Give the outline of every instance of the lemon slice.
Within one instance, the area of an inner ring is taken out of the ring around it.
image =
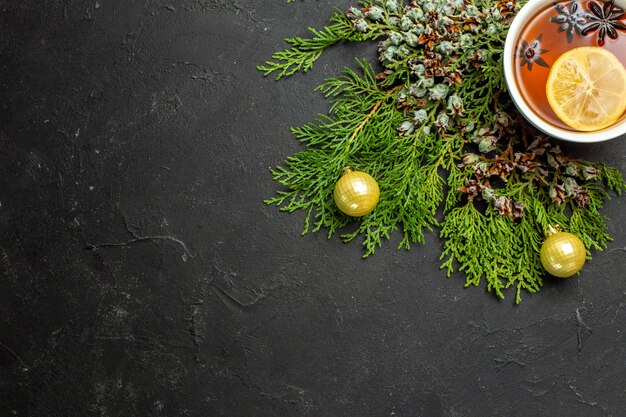
[[[626,70],[617,57],[609,51],[600,47],[578,47],[563,53],[554,63],[549,73],[546,88],[546,93],[549,104],[560,119],[569,126],[580,131],[593,131],[602,129],[614,123],[626,110]]]

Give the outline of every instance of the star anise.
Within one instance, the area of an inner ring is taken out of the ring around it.
[[[626,31],[626,26],[620,20],[625,16],[625,11],[615,5],[613,0],[606,1],[603,6],[593,0],[588,3],[589,10],[592,12],[587,16],[591,22],[581,30],[581,34],[585,36],[593,32],[598,31],[598,38],[597,42],[599,46],[604,45],[606,36],[615,40],[618,36],[617,30]]]
[[[586,23],[585,14],[582,10],[579,10],[579,6],[577,1],[572,1],[568,10],[566,6],[562,4],[556,4],[555,7],[558,15],[549,19],[551,22],[559,24],[558,32],[566,32],[566,38],[568,43],[572,43],[573,39],[574,33],[580,35],[582,30],[582,25]]]
[[[527,66],[528,70],[532,70],[533,63],[543,67],[550,67],[542,57],[538,56],[549,51],[541,48],[542,35],[541,34],[529,44],[524,39],[520,39],[521,43],[521,47],[518,52],[517,57],[521,59],[520,66],[522,67]]]

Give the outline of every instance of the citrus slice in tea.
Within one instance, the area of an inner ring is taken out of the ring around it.
[[[604,48],[592,46],[575,48],[563,53],[554,63],[549,73],[546,85],[546,93],[549,104],[560,119],[569,126],[580,131],[593,131],[602,129],[614,123],[626,111],[626,69],[615,55]]]

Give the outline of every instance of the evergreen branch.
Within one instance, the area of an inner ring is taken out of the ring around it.
[[[378,111],[380,107],[386,99],[398,90],[401,86],[393,88],[387,92],[385,97],[378,100],[374,106],[367,115],[363,119],[350,136],[347,141],[346,147],[344,151],[344,154],[348,155],[350,151],[350,147],[355,140],[359,133],[367,124],[371,119]]]
[[[291,48],[283,51],[277,52],[272,56],[272,61],[266,61],[265,65],[260,65],[256,68],[266,76],[277,72],[276,81],[285,76],[290,76],[300,71],[305,72],[309,71],[325,49],[341,41],[361,41],[372,36],[365,36],[359,33],[354,30],[351,23],[342,12],[337,11],[331,20],[332,24],[320,30],[313,28],[307,28],[312,34],[312,38],[302,38],[298,37],[285,39],[285,41],[291,45]]]
[[[372,143],[371,139],[377,132],[368,127],[368,122],[375,118],[379,126],[388,120],[389,114],[395,111],[393,104],[389,99],[395,91],[394,89],[381,94],[374,80],[367,76],[370,67],[363,66],[364,78],[358,81],[361,88],[361,95],[356,94],[349,100],[340,97],[336,112],[344,116],[350,113],[350,117],[341,117],[319,116],[318,121],[292,130],[296,137],[308,143],[308,149],[288,158],[286,162],[287,168],[279,167],[272,171],[274,179],[290,189],[280,192],[277,197],[267,200],[266,203],[279,205],[285,211],[305,210],[307,214],[303,233],[307,233],[312,219],[313,231],[317,231],[324,227],[329,229],[329,235],[346,224],[348,220],[337,210],[332,199],[332,192],[336,181],[344,167],[348,165],[362,166],[365,161],[360,161],[355,157],[362,147],[358,145],[359,139],[364,138],[366,143]],[[363,114],[360,107],[355,110],[353,104],[356,100],[371,108],[367,114]],[[354,78],[354,73],[348,70],[344,74]],[[385,106],[384,117],[377,114]],[[372,103],[372,98],[378,99]]]
[[[275,53],[272,57],[273,61],[268,61],[263,65],[257,66],[257,69],[263,72],[265,76],[277,72],[276,80],[278,80],[284,76],[289,76],[299,71],[306,72],[312,68],[313,64],[319,57],[326,48],[339,42],[350,38],[352,33],[347,31],[345,25],[339,24],[335,24],[324,28],[320,31],[310,28],[308,29],[313,33],[313,37],[309,39],[295,38],[288,38],[284,40],[293,46],[291,49]]]
[[[274,72],[278,72],[276,80],[280,79],[284,76],[290,76],[299,71],[306,72],[311,69],[313,64],[319,57],[324,49],[322,49],[307,51],[303,51],[291,49],[286,51],[280,52],[273,55],[272,58],[279,62],[270,61],[266,61],[266,64],[261,66],[257,66],[257,69],[263,72],[266,76]],[[333,42],[328,44],[331,45]]]
[[[315,121],[291,130],[307,149],[286,159],[284,166],[272,170],[273,178],[286,188],[265,203],[278,205],[282,211],[305,211],[304,232],[326,229],[329,237],[354,221],[356,228],[340,236],[346,243],[362,236],[365,258],[395,232],[403,234],[398,248],[408,249],[412,243],[424,243],[424,231],[439,227],[443,245],[441,260],[449,278],[455,270],[465,274],[465,286],[476,286],[485,281],[487,289],[501,299],[508,288],[515,288],[515,303],[521,302],[521,291],[535,293],[543,284],[544,271],[538,255],[548,227],[558,225],[580,237],[588,251],[605,249],[611,238],[606,232],[606,218],[600,212],[611,191],[619,195],[626,187],[620,171],[597,163],[572,159],[522,121],[508,97],[501,61],[508,24],[522,3],[475,0],[454,3],[435,0],[427,7],[443,18],[435,25],[416,1],[404,6],[400,0],[365,1],[360,8],[336,13],[331,25],[320,31],[311,29],[312,39],[288,38],[291,49],[273,55],[273,60],[258,68],[267,75],[276,72],[278,78],[309,69],[325,48],[342,41],[361,41],[387,37],[377,45],[383,72],[377,74],[365,60],[357,60],[360,72],[348,68],[337,77],[329,78],[316,89],[332,101],[328,115],[319,115]],[[340,213],[333,201],[333,190],[341,172],[346,165],[372,174],[378,181],[381,199],[374,211],[358,220]],[[444,221],[438,221],[437,212],[443,205]],[[457,25],[443,32],[439,25]]]
[[[483,214],[470,202],[462,206],[452,209],[447,215],[442,227],[440,236],[444,239],[444,249],[441,256],[443,263],[441,268],[446,270],[449,278],[455,269],[455,264],[459,265],[458,269],[466,275],[466,286],[478,286],[483,276],[487,282],[487,289],[494,292],[500,299],[504,298],[503,290],[512,286],[516,286],[516,303],[521,300],[520,293],[522,289],[535,293],[542,285],[543,270],[540,266],[538,254],[539,243],[544,239],[535,226],[535,219],[531,216],[525,216],[518,226],[508,218],[499,216],[489,211]]]
[[[620,171],[612,167],[608,167],[603,164],[597,164],[599,175],[598,174],[599,179],[605,183],[607,187],[618,195],[621,195],[622,191],[626,190],[626,184]]]

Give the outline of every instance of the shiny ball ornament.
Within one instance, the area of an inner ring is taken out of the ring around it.
[[[376,206],[379,200],[380,194],[379,186],[374,178],[365,172],[356,171],[346,168],[336,185],[334,191],[334,199],[336,204],[340,211],[349,216],[356,217],[361,217],[370,213]]]
[[[559,278],[567,278],[573,276],[582,269],[586,259],[586,249],[580,238],[573,234],[569,233],[550,227],[547,238],[543,243],[540,252],[541,263],[548,273]]]

